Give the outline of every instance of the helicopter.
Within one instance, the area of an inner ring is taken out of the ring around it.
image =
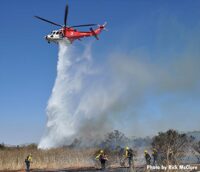
[[[43,21],[51,24],[57,26],[61,27],[60,29],[56,30],[54,30],[49,34],[44,37],[47,41],[48,43],[53,42],[57,43],[62,40],[64,40],[68,43],[71,44],[76,40],[80,40],[81,42],[81,38],[88,37],[94,36],[98,41],[99,40],[98,36],[101,32],[102,30],[106,30],[105,26],[106,26],[107,23],[106,22],[102,25],[92,24],[86,24],[70,26],[67,23],[68,14],[69,8],[67,3],[65,7],[64,21],[64,25],[59,24],[46,19],[38,16],[33,16],[36,18]],[[94,28],[90,27],[90,29],[89,31],[79,31],[75,28],[84,27],[89,27],[89,26],[98,26],[98,28],[94,30],[92,29]]]

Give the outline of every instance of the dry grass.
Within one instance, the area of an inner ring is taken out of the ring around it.
[[[94,160],[96,154],[98,150],[93,148],[82,149],[80,148],[61,148],[45,150],[39,150],[34,146],[26,146],[28,147],[12,148],[8,148],[6,147],[2,149],[0,147],[0,171],[6,172],[5,171],[19,170],[24,171],[25,167],[25,163],[24,161],[26,157],[29,153],[32,153],[33,158],[33,162],[31,165],[31,169],[39,169],[43,170],[48,169],[70,169],[89,168],[94,167],[97,165]],[[111,167],[115,168],[119,167],[119,160],[116,152],[111,152],[107,151],[109,160],[107,164]],[[138,165],[137,168],[138,169],[142,169],[143,172],[143,166],[139,167]]]
[[[35,147],[24,147],[22,148],[7,148],[0,150],[0,170],[20,170],[25,168],[25,164],[24,161],[26,157],[29,153],[32,153],[33,159],[33,163],[31,164],[31,168],[36,169],[55,169],[70,168],[91,167],[95,165],[94,162],[94,155],[96,151],[96,149],[88,148],[89,149],[71,148],[61,148],[45,150],[39,150]]]

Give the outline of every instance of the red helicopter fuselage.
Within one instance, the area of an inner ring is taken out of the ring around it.
[[[98,40],[99,39],[98,36],[101,32],[101,31],[105,29],[105,27],[106,23],[102,25],[100,25],[97,29],[93,30],[94,29],[90,28],[90,31],[79,31],[76,29],[68,27],[63,27],[62,29],[53,31],[44,38],[47,40],[50,44],[50,42],[54,42],[58,43],[61,40],[65,40],[69,43],[71,43],[76,40],[81,40],[81,38],[93,36]]]
[[[95,30],[94,31],[91,27],[90,30],[91,31],[79,31],[73,28],[63,28],[64,37],[68,38],[71,42],[72,42],[77,39],[79,40],[84,37],[88,37],[93,36],[98,39],[97,35],[100,34],[103,29],[105,29],[105,24],[100,26]]]
[[[106,23],[102,25],[99,25],[97,29],[93,30],[94,29],[90,26],[95,26],[98,24],[87,24],[77,25],[71,26],[67,25],[68,11],[68,6],[67,4],[65,8],[64,19],[64,25],[59,24],[46,19],[38,16],[34,16],[38,19],[51,24],[54,25],[61,27],[61,29],[53,31],[44,38],[50,43],[51,42],[56,42],[56,43],[62,40],[67,40],[67,42],[72,43],[72,42],[77,39],[80,40],[82,39],[80,38],[93,36],[98,40],[98,33],[99,35],[101,31],[105,29],[105,27]],[[90,30],[85,32],[76,30],[75,28],[79,28],[80,27],[91,27]]]

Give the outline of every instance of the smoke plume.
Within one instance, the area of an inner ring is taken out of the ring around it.
[[[180,54],[180,57],[172,58],[166,64],[166,61],[151,61],[144,57],[139,57],[133,54],[114,53],[108,56],[106,61],[101,66],[95,65],[92,59],[91,49],[91,45],[87,45],[83,52],[78,53],[73,46],[67,47],[62,41],[59,45],[59,51],[57,69],[57,76],[47,108],[47,118],[48,116],[46,131],[39,144],[39,148],[49,148],[69,144],[76,138],[81,138],[85,145],[104,137],[105,133],[114,129],[117,129],[129,135],[141,136],[150,135],[170,128],[174,128],[182,131],[189,130],[199,129],[198,119],[189,124],[188,121],[192,118],[197,118],[200,109],[196,106],[199,96],[199,73],[200,73],[198,52],[190,51]],[[194,99],[187,98],[192,96]]]

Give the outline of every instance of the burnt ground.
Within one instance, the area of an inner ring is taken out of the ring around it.
[[[65,169],[49,170],[40,170],[34,169],[29,172],[102,172],[100,171],[105,172],[143,172],[145,171],[143,167],[138,167],[134,170],[129,168],[108,168],[104,170],[99,169],[95,168],[89,168],[73,169]],[[25,170],[17,170],[15,171],[3,171],[6,172],[25,172]]]
[[[100,171],[107,172],[142,172],[145,170],[142,168],[138,168],[135,170],[127,168],[108,168],[104,170],[92,168],[89,168],[85,169],[74,169],[68,170],[70,169],[55,170],[45,170],[47,171],[41,170],[34,170],[31,172],[102,172]]]
[[[52,170],[46,169],[41,170],[37,169],[33,169],[29,172],[102,172],[100,171],[105,172],[145,172],[146,170],[144,166],[138,166],[134,169],[126,168],[123,167],[119,168],[121,167],[111,168],[107,168],[107,169],[103,171],[103,170],[92,167],[90,168],[71,169],[50,169]],[[183,170],[180,172],[199,172],[200,170],[199,171],[200,167],[200,164],[192,164],[198,167],[198,170]],[[13,170],[11,171],[0,171],[1,172],[27,172],[24,170]],[[158,170],[151,170],[152,172],[156,172]],[[173,169],[172,171],[174,171]]]

